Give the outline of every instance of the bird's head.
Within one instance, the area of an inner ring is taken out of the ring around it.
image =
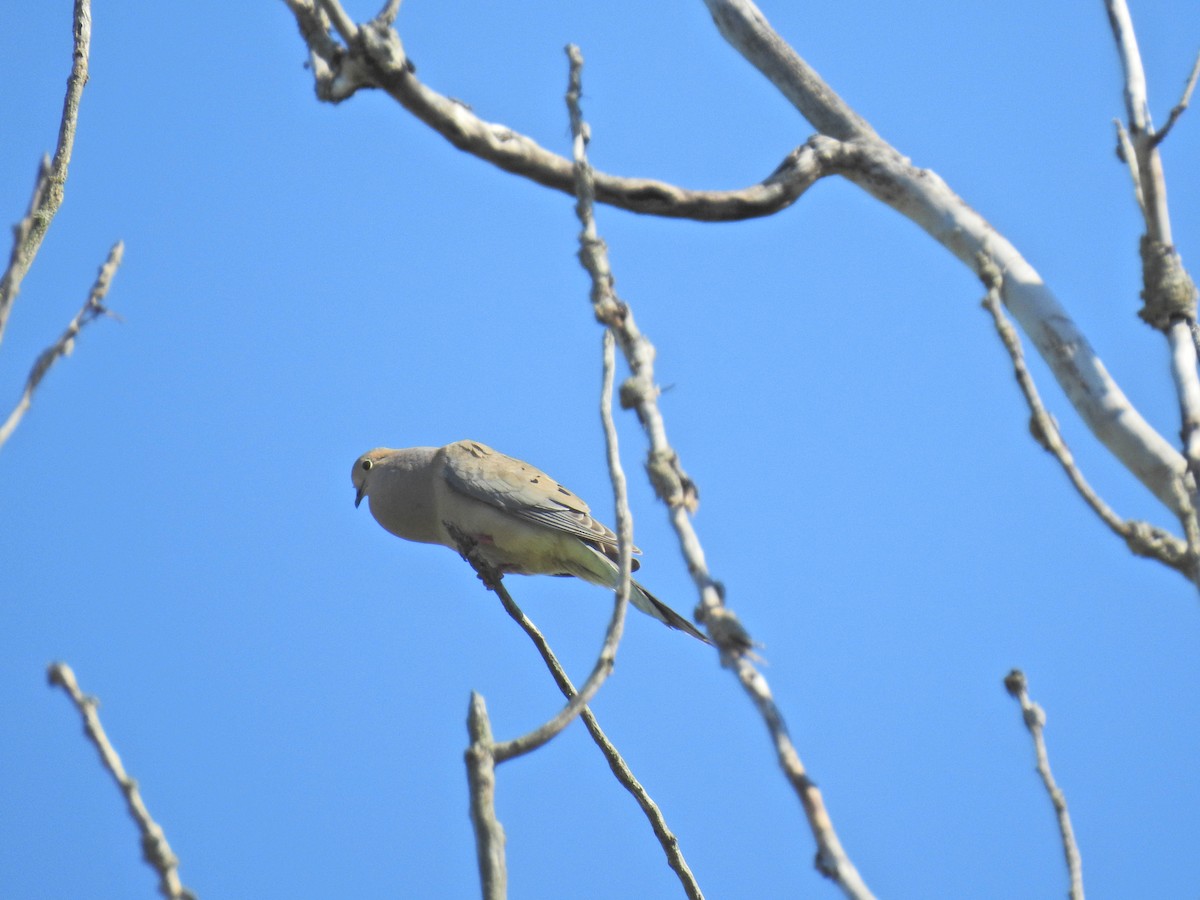
[[[372,469],[385,457],[393,452],[385,448],[376,448],[362,455],[354,462],[352,470],[352,483],[356,490],[355,507],[359,506],[364,498],[370,494],[371,476]]]

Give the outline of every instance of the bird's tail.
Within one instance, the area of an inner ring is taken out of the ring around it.
[[[687,633],[707,644],[712,642],[689,621],[652,595],[638,581],[631,581],[630,602],[640,610],[663,622],[670,627]]]
[[[630,603],[644,613],[675,629],[685,632],[707,644],[712,643],[693,624],[654,596],[635,580],[631,580]],[[580,542],[589,552],[585,560],[577,556],[573,573],[587,581],[616,589],[619,579],[619,568],[613,560],[593,547]]]

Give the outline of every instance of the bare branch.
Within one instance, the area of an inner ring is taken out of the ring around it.
[[[97,749],[104,767],[111,775],[125,798],[128,810],[139,830],[144,860],[159,874],[159,893],[170,900],[196,900],[195,894],[181,884],[178,873],[179,860],[172,851],[162,829],[151,817],[141,797],[137,782],[126,773],[119,756],[111,744],[100,722],[97,711],[99,704],[97,698],[82,694],[72,669],[66,663],[54,663],[48,669],[47,675],[50,685],[62,688],[72,701],[83,721],[85,733]]]
[[[419,81],[396,32],[379,18],[358,28],[358,40],[344,47],[336,43],[309,0],[286,0],[310,49],[319,99],[338,103],[362,88],[379,87],[393,97],[399,104],[458,148],[508,171],[564,193],[574,194],[572,161],[541,147],[537,142],[507,126],[482,120],[464,103],[434,91]],[[821,176],[811,150],[801,146],[785,157],[776,170],[759,183],[734,191],[689,190],[663,181],[595,173],[598,200],[633,212],[706,221],[730,221],[769,215],[789,206]],[[335,0],[321,0],[325,9],[341,9]]]
[[[507,879],[505,855],[505,833],[495,814],[495,763],[491,730],[483,697],[472,691],[468,715],[468,731],[471,743],[464,755],[467,768],[470,799],[470,815],[475,834],[477,858],[484,900],[504,900],[507,894]]]
[[[678,456],[668,443],[663,419],[657,405],[658,389],[654,381],[654,348],[636,327],[631,308],[617,298],[606,248],[594,222],[592,179],[585,149],[590,131],[580,112],[582,53],[573,44],[566,49],[571,64],[567,97],[571,118],[577,185],[576,213],[582,225],[580,259],[592,282],[591,297],[596,317],[615,335],[633,375],[621,388],[622,406],[634,406],[651,443],[647,468],[657,494],[667,506],[700,598],[699,614],[720,651],[722,664],[733,669],[763,718],[773,742],[779,764],[800,799],[817,845],[816,868],[836,883],[849,898],[868,898],[873,896],[840,844],[817,787],[808,777],[766,681],[750,660],[751,640],[731,610],[724,606],[722,589],[710,575],[690,517],[698,502],[698,491],[679,463]]]
[[[1073,456],[1062,437],[1056,421],[1045,409],[1033,378],[1026,365],[1019,335],[1004,312],[1000,300],[1002,289],[1000,272],[984,260],[980,262],[984,283],[988,290],[982,304],[992,316],[996,330],[1011,358],[1017,382],[1030,410],[1030,431],[1040,445],[1054,456],[1081,497],[1111,530],[1125,541],[1131,551],[1138,555],[1151,557],[1192,578],[1194,557],[1179,539],[1142,522],[1128,522],[1115,513],[1091,487],[1076,464]]]
[[[31,404],[33,396],[46,374],[59,359],[70,354],[74,346],[74,340],[81,330],[97,318],[113,315],[103,304],[113,277],[122,260],[124,247],[123,242],[118,241],[112,248],[105,262],[101,267],[85,303],[60,336],[57,341],[41,353],[35,362],[27,379],[22,396],[13,410],[0,428],[0,448],[4,445],[20,423]]]
[[[21,284],[35,258],[51,222],[61,205],[73,146],[82,91],[88,79],[88,63],[91,34],[90,0],[75,0],[73,17],[74,50],[72,67],[68,79],[57,143],[53,161],[42,160],[27,215],[14,229],[14,242],[8,266],[0,278],[0,339],[2,339],[13,304],[19,292]]]
[[[1179,101],[1171,110],[1167,121],[1163,127],[1154,137],[1153,142],[1156,146],[1164,141],[1170,131],[1181,116],[1188,108],[1200,74],[1200,52],[1198,52],[1192,68]]]
[[[1013,669],[1004,679],[1006,690],[1020,703],[1024,722],[1033,740],[1037,761],[1037,769],[1055,810],[1070,880],[1070,900],[1084,900],[1080,855],[1073,831],[1064,794],[1057,785],[1051,772],[1043,734],[1046,718],[1044,710],[1028,698],[1026,677],[1021,670]]]
[[[622,757],[603,731],[590,707],[583,707],[580,716],[591,737],[601,751],[618,781],[633,797],[645,814],[664,852],[669,866],[676,872],[687,896],[692,900],[701,900],[703,895],[678,846],[677,838],[667,825],[660,809],[635,777]],[[497,592],[506,611],[528,635],[542,657],[561,692],[569,699],[575,696],[575,688],[541,632],[510,597],[501,585],[501,590]]]
[[[1150,426],[1124,395],[1090,345],[1033,267],[933,172],[917,168],[869,130],[771,28],[754,6],[742,0],[706,0],[716,22],[739,17],[741,28],[725,28],[726,37],[777,84],[800,110],[812,114],[819,127],[836,136],[854,136],[851,141],[820,134],[792,152],[772,175],[758,185],[736,192],[692,192],[665,183],[595,174],[595,200],[641,213],[723,221],[772,213],[793,203],[817,178],[839,173],[915,222],[970,267],[984,248],[1004,274],[1004,302],[1051,368],[1075,408],[1099,440],[1169,509],[1181,516],[1176,482],[1187,473],[1184,457]],[[447,138],[454,146],[531,180],[563,191],[573,190],[570,163],[509,128],[480,120],[465,105],[428,89],[416,79],[397,33],[373,23],[359,27],[357,44],[343,48],[333,39],[309,0],[286,0],[313,55],[318,97],[331,102],[341,101],[363,87],[380,86],[411,113]]]

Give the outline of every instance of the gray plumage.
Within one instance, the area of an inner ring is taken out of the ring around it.
[[[587,503],[534,466],[500,453],[479,442],[466,440],[438,448],[374,449],[356,459],[352,471],[357,506],[366,497],[373,517],[389,532],[407,540],[459,548],[446,527],[447,522],[476,541],[479,555],[503,574],[570,575],[614,590],[618,581],[616,534],[592,517]],[[689,622],[633,581],[629,601],[642,612],[708,643],[707,638]]]

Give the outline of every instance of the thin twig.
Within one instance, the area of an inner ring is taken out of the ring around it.
[[[633,522],[627,495],[627,482],[620,459],[618,438],[612,414],[612,395],[615,367],[614,338],[611,329],[606,329],[603,336],[602,357],[602,384],[600,404],[600,415],[606,443],[606,456],[614,498],[618,552],[619,580],[617,590],[618,596],[628,601],[631,583],[633,541]]]
[[[23,280],[36,256],[51,222],[61,205],[74,141],[81,97],[87,80],[91,33],[90,0],[75,0],[73,16],[74,46],[72,67],[67,83],[55,154],[52,162],[42,159],[27,215],[14,229],[14,242],[8,266],[0,278],[0,339],[2,339],[11,310]]]
[[[1056,783],[1051,772],[1043,733],[1046,722],[1045,712],[1038,704],[1031,701],[1028,694],[1026,677],[1021,670],[1013,669],[1004,679],[1006,690],[1020,703],[1024,722],[1033,740],[1037,762],[1037,769],[1055,810],[1070,881],[1070,900],[1084,900],[1080,854],[1071,823],[1065,796]]]
[[[506,840],[504,831],[495,814],[495,769],[494,746],[491,729],[483,697],[472,691],[468,714],[468,729],[470,744],[464,755],[467,768],[470,802],[470,816],[475,833],[477,860],[484,900],[504,900],[507,893],[507,881],[505,851]]]
[[[633,375],[621,388],[622,406],[634,406],[651,443],[647,466],[655,490],[667,506],[700,598],[699,614],[720,651],[723,664],[734,669],[743,688],[751,698],[767,726],[781,768],[798,796],[817,845],[816,868],[834,881],[849,898],[873,897],[840,843],[819,791],[806,773],[766,681],[750,659],[751,640],[732,611],[724,605],[721,587],[710,574],[690,518],[699,494],[667,440],[665,424],[658,408],[653,366],[654,348],[636,327],[631,309],[617,298],[606,248],[596,229],[593,211],[594,191],[586,149],[590,131],[580,109],[582,54],[573,44],[566,49],[570,64],[567,100],[570,115],[576,176],[576,212],[582,227],[579,257],[592,282],[591,297],[596,318],[612,330]]]
[[[703,895],[678,846],[677,838],[668,826],[660,809],[634,775],[615,747],[604,733],[590,707],[584,707],[579,716],[619,782],[633,797],[645,814],[665,854],[668,864],[677,874],[689,900],[702,900]],[[496,592],[508,614],[526,633],[534,644],[562,693],[569,699],[576,695],[572,682],[541,632],[512,599],[501,583]]]
[[[493,744],[492,753],[496,764],[534,751],[561,733],[594,697],[612,670],[623,629],[625,614],[628,606],[627,593],[617,594],[604,642],[594,667],[577,695],[569,698],[567,703],[555,716],[531,731],[516,738]],[[475,541],[450,522],[443,522],[445,527],[456,542],[460,553],[475,570],[482,582],[504,602],[506,597],[511,600],[502,584],[502,575],[477,553]]]
[[[123,242],[118,241],[112,248],[105,262],[100,268],[96,279],[84,304],[55,343],[43,351],[36,360],[27,378],[21,398],[0,428],[0,448],[4,445],[20,423],[31,404],[34,395],[44,377],[58,360],[72,352],[75,338],[83,328],[98,318],[113,315],[103,304],[113,277],[122,260],[124,247]]]
[[[50,685],[64,688],[83,720],[85,733],[97,749],[104,767],[111,775],[125,798],[129,813],[137,825],[144,859],[158,873],[160,893],[170,900],[196,900],[196,895],[181,884],[178,873],[179,860],[172,851],[163,830],[151,817],[141,797],[137,782],[126,773],[119,756],[111,744],[100,722],[97,711],[99,704],[97,698],[82,694],[72,669],[66,663],[54,663],[48,669],[47,675]]]
[[[1200,52],[1198,52],[1189,76],[1186,81],[1184,89],[1180,100],[1170,112],[1167,121],[1163,127],[1153,138],[1153,142],[1156,146],[1164,141],[1170,131],[1181,116],[1188,108],[1200,74]]]
[[[1055,457],[1077,492],[1099,518],[1137,554],[1154,558],[1191,578],[1191,567],[1186,545],[1180,540],[1144,523],[1124,520],[1095,492],[1080,470],[1054,419],[1045,408],[1031,373],[1026,365],[1020,337],[1005,313],[1000,299],[1002,292],[1002,277],[995,265],[984,259],[979,265],[987,291],[981,305],[991,314],[998,335],[1011,359],[1016,380],[1030,412],[1030,432],[1041,446]]]

